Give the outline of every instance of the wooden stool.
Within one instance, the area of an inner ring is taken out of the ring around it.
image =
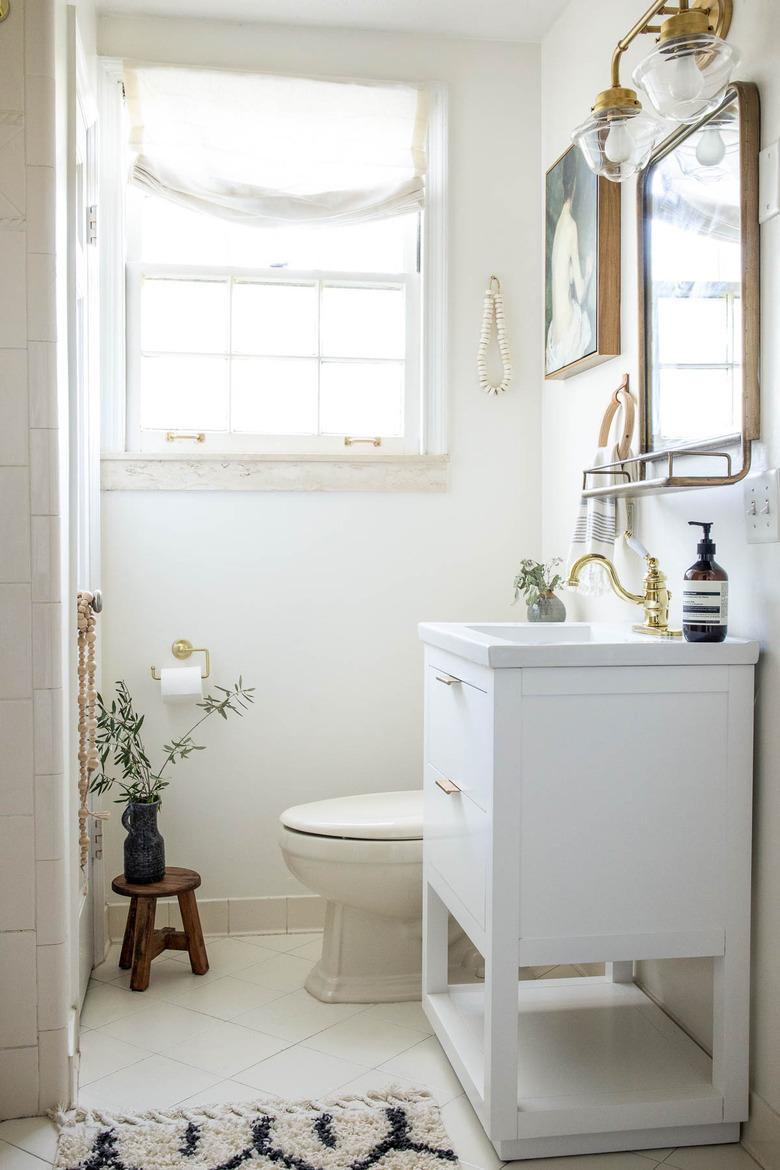
[[[127,882],[123,874],[112,880],[112,891],[131,899],[118,967],[132,970],[130,989],[136,991],[145,991],[149,985],[151,961],[166,949],[188,951],[193,974],[202,975],[210,970],[194,892],[201,884],[200,875],[193,870],[172,867],[166,868],[164,878],[159,882],[142,885]],[[154,929],[157,898],[177,896],[184,929],[180,932],[171,927]]]

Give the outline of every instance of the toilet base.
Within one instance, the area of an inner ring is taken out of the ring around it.
[[[305,982],[305,989],[316,998],[324,1002],[367,1003],[396,1002],[421,999],[421,928],[419,919],[408,921],[377,915],[339,903],[326,902],[322,955]]]
[[[342,1003],[375,1003],[417,1001],[421,1000],[421,923],[419,918],[409,921],[372,914],[340,903],[326,902],[322,955],[307,977],[304,988],[321,1002]],[[450,920],[450,978],[452,982],[468,983],[480,978],[481,956],[457,924]]]

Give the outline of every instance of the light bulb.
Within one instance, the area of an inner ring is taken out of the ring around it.
[[[668,91],[674,100],[683,102],[695,99],[700,95],[703,85],[703,78],[692,52],[672,57],[669,62],[667,76]]]
[[[724,141],[718,129],[713,126],[704,130],[701,134],[695,150],[696,158],[699,164],[706,167],[715,166],[722,162],[726,149]]]
[[[611,126],[604,142],[604,154],[609,161],[616,164],[626,163],[631,159],[634,145],[632,137],[624,122],[614,122]]]

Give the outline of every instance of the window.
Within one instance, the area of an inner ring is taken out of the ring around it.
[[[444,119],[442,95],[408,86],[338,83],[146,66],[124,70],[135,177],[123,196],[126,220],[126,428],[120,448],[130,452],[330,454],[345,453],[345,447],[384,455],[442,452],[444,157]]]
[[[127,287],[128,433],[130,450],[151,451],[191,446],[198,440],[177,439],[179,434],[204,435],[198,450],[307,452],[344,450],[345,440],[381,440],[381,451],[418,452],[421,442],[420,213],[414,213],[366,224],[265,229],[234,224],[183,208],[160,197],[132,190],[128,202],[130,240]]]

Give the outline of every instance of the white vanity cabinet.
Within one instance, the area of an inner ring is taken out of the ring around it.
[[[424,1009],[501,1159],[736,1141],[747,1113],[753,675],[759,647],[737,638],[716,646],[646,638],[615,628],[581,624],[552,626],[423,624],[425,655]],[[707,1053],[642,990],[634,964],[641,959],[711,957],[714,1007],[712,1053]],[[450,985],[447,973],[447,913],[458,921],[485,958],[485,984]],[[518,967],[607,963],[605,977],[518,979]]]

